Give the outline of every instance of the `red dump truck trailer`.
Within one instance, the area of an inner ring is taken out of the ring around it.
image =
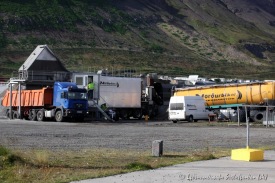
[[[19,92],[17,91],[12,91],[12,114],[13,118],[17,118],[19,117],[18,108],[19,104],[21,106],[23,114],[22,113],[23,118],[34,120],[36,117],[31,115],[30,111],[37,109],[44,108],[51,108],[53,99],[53,88],[47,87],[49,88],[44,88],[36,90],[22,90],[21,93],[21,103],[19,97],[20,99]],[[11,92],[7,91],[2,101],[2,106],[8,107],[11,105],[10,102],[10,93]],[[8,118],[10,115],[10,111],[8,108],[6,116],[7,114]]]
[[[45,106],[52,105],[53,95],[53,88],[47,87],[49,88],[44,88],[36,90],[22,90],[21,93],[21,105],[19,99],[20,98],[19,93],[18,91],[12,91],[12,106],[15,107],[19,106],[19,104],[23,107],[32,107],[32,108]],[[8,90],[2,101],[2,105],[6,107],[9,107],[10,105],[10,93]]]

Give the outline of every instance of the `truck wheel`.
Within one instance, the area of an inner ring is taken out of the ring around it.
[[[13,114],[13,119],[19,119],[19,113],[16,111],[14,111]]]
[[[190,115],[188,119],[188,122],[193,122],[194,120],[192,115]]]
[[[35,110],[31,110],[29,114],[29,119],[33,121],[37,121],[37,118]]]
[[[40,121],[44,121],[45,117],[44,116],[44,110],[39,110],[37,113],[37,120]]]
[[[29,120],[29,115],[28,111],[26,111],[24,110],[21,114],[21,118],[25,120]]]
[[[9,108],[6,112],[6,117],[9,118],[10,118],[10,112]],[[12,112],[12,116],[13,118],[13,114]]]
[[[257,123],[262,123],[264,119],[264,114],[261,112],[259,112],[255,114],[253,118],[253,121]]]
[[[58,122],[62,122],[63,120],[63,116],[61,110],[60,110],[56,112],[55,116],[55,120]]]
[[[171,122],[176,123],[177,123],[177,120],[174,120]]]

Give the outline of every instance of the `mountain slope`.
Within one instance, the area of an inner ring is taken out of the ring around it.
[[[0,7],[1,22],[0,31],[0,62],[3,67],[0,74],[6,76],[21,65],[34,48],[40,44],[47,44],[61,59],[69,70],[78,70],[82,67],[86,69],[107,68],[117,69],[128,68],[137,69],[140,73],[155,72],[162,74],[177,75],[198,74],[211,77],[235,77],[265,79],[271,79],[275,77],[273,70],[275,58],[275,45],[274,41],[275,33],[275,2],[268,0],[258,0],[254,1],[244,0],[156,0],[149,1],[143,0],[96,0],[91,2],[87,0],[24,0],[2,0]]]

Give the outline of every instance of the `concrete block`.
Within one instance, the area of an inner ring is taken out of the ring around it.
[[[156,156],[159,157],[163,155],[163,140],[154,140],[152,143],[152,156]]]
[[[231,151],[231,159],[234,160],[251,161],[262,161],[264,159],[264,155],[263,151],[259,149],[254,149],[245,148],[241,149],[235,149]]]

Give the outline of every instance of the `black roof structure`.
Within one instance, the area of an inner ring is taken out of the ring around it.
[[[19,77],[21,77],[25,79],[27,88],[41,88],[41,86],[50,86],[56,81],[69,81],[70,79],[70,72],[66,69],[62,63],[57,57],[50,49],[47,45],[38,45],[36,48],[30,55],[22,65],[19,69]]]

